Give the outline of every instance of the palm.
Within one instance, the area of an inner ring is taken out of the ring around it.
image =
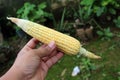
[[[23,70],[28,71],[28,73],[26,75],[29,76],[29,78],[30,80],[44,80],[45,76],[47,75],[48,70],[52,65],[55,64],[63,55],[61,52],[57,52],[56,48],[54,48],[54,50],[52,50],[52,52],[49,53],[48,51],[47,53],[42,53],[40,51],[36,51],[36,53],[39,53],[41,55],[39,56],[38,55],[36,56],[36,54],[34,54],[35,53],[35,49],[34,49],[36,45],[39,42],[34,39],[33,39],[27,43],[25,47],[21,50],[21,52],[19,53],[19,56],[24,56],[24,55],[27,55],[27,57],[25,56],[26,59],[28,57],[28,54],[30,55],[29,57],[29,60],[24,62],[25,63],[25,66]],[[47,45],[43,45],[40,47],[40,49],[44,49]],[[28,51],[30,52],[27,54]],[[23,54],[26,53],[26,54]],[[31,56],[30,53],[31,53]],[[18,57],[21,58],[21,57]],[[58,53],[60,53],[58,54]],[[24,58],[24,57],[23,58]]]

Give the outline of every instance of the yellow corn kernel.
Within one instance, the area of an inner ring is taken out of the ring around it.
[[[42,42],[47,44],[51,41],[55,41],[56,44],[58,49],[62,52],[66,53],[67,54],[77,54],[79,53],[84,55],[90,58],[94,58],[96,59],[101,58],[101,57],[94,54],[88,51],[82,47],[81,46],[80,42],[76,39],[70,36],[64,34],[57,31],[44,26],[33,22],[27,20],[21,19],[10,17],[11,18],[6,18],[8,19],[12,21],[12,22],[16,24],[24,31],[28,34]]]

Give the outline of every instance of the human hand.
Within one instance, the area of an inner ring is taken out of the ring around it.
[[[16,58],[15,62],[11,68],[1,79],[2,80],[44,80],[50,67],[58,61],[63,55],[63,53],[57,51],[56,46],[54,41],[53,41],[49,44],[47,45],[45,44],[40,47],[36,49],[35,50],[36,45],[40,42],[38,41],[37,40],[33,38],[33,39],[30,40],[18,54],[17,58]]]

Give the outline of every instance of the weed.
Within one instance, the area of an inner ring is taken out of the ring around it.
[[[113,20],[114,24],[115,22],[116,27],[120,28],[120,16],[118,16],[118,18]]]
[[[59,23],[58,22],[58,26],[56,20],[54,20],[54,25],[56,29],[56,30],[61,31],[65,30],[64,21],[66,9],[65,7],[62,14],[62,17]],[[55,19],[55,18],[54,17],[54,19]]]
[[[83,58],[81,60],[81,66],[80,64],[81,68],[81,72],[84,74],[86,74],[82,76],[83,80],[89,79],[89,78],[91,75],[91,71],[96,69],[96,66],[89,60],[91,59]]]
[[[71,22],[70,24],[67,20],[66,22],[65,19],[66,15],[65,17],[67,11],[66,6],[63,10],[62,15],[60,21],[57,22],[54,17],[54,14],[53,17],[53,24],[55,28],[55,30],[65,33],[69,35],[70,35],[69,32],[73,30],[69,30],[71,29]]]
[[[97,34],[102,37],[102,40],[106,39],[107,40],[111,40],[109,39],[113,37],[113,33],[111,32],[109,27],[107,28],[106,28],[100,31],[101,30],[97,31]]]

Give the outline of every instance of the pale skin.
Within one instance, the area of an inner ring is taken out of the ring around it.
[[[8,71],[8,72],[1,77],[0,80],[45,80],[45,78],[48,72],[49,68],[53,66],[58,60],[62,58],[63,54],[62,52],[58,52],[54,41],[51,42],[47,45],[45,44],[39,47],[40,48],[35,48],[36,46],[39,42],[39,41],[33,38],[33,39],[30,40],[23,48],[18,54],[18,55],[13,65]]]

